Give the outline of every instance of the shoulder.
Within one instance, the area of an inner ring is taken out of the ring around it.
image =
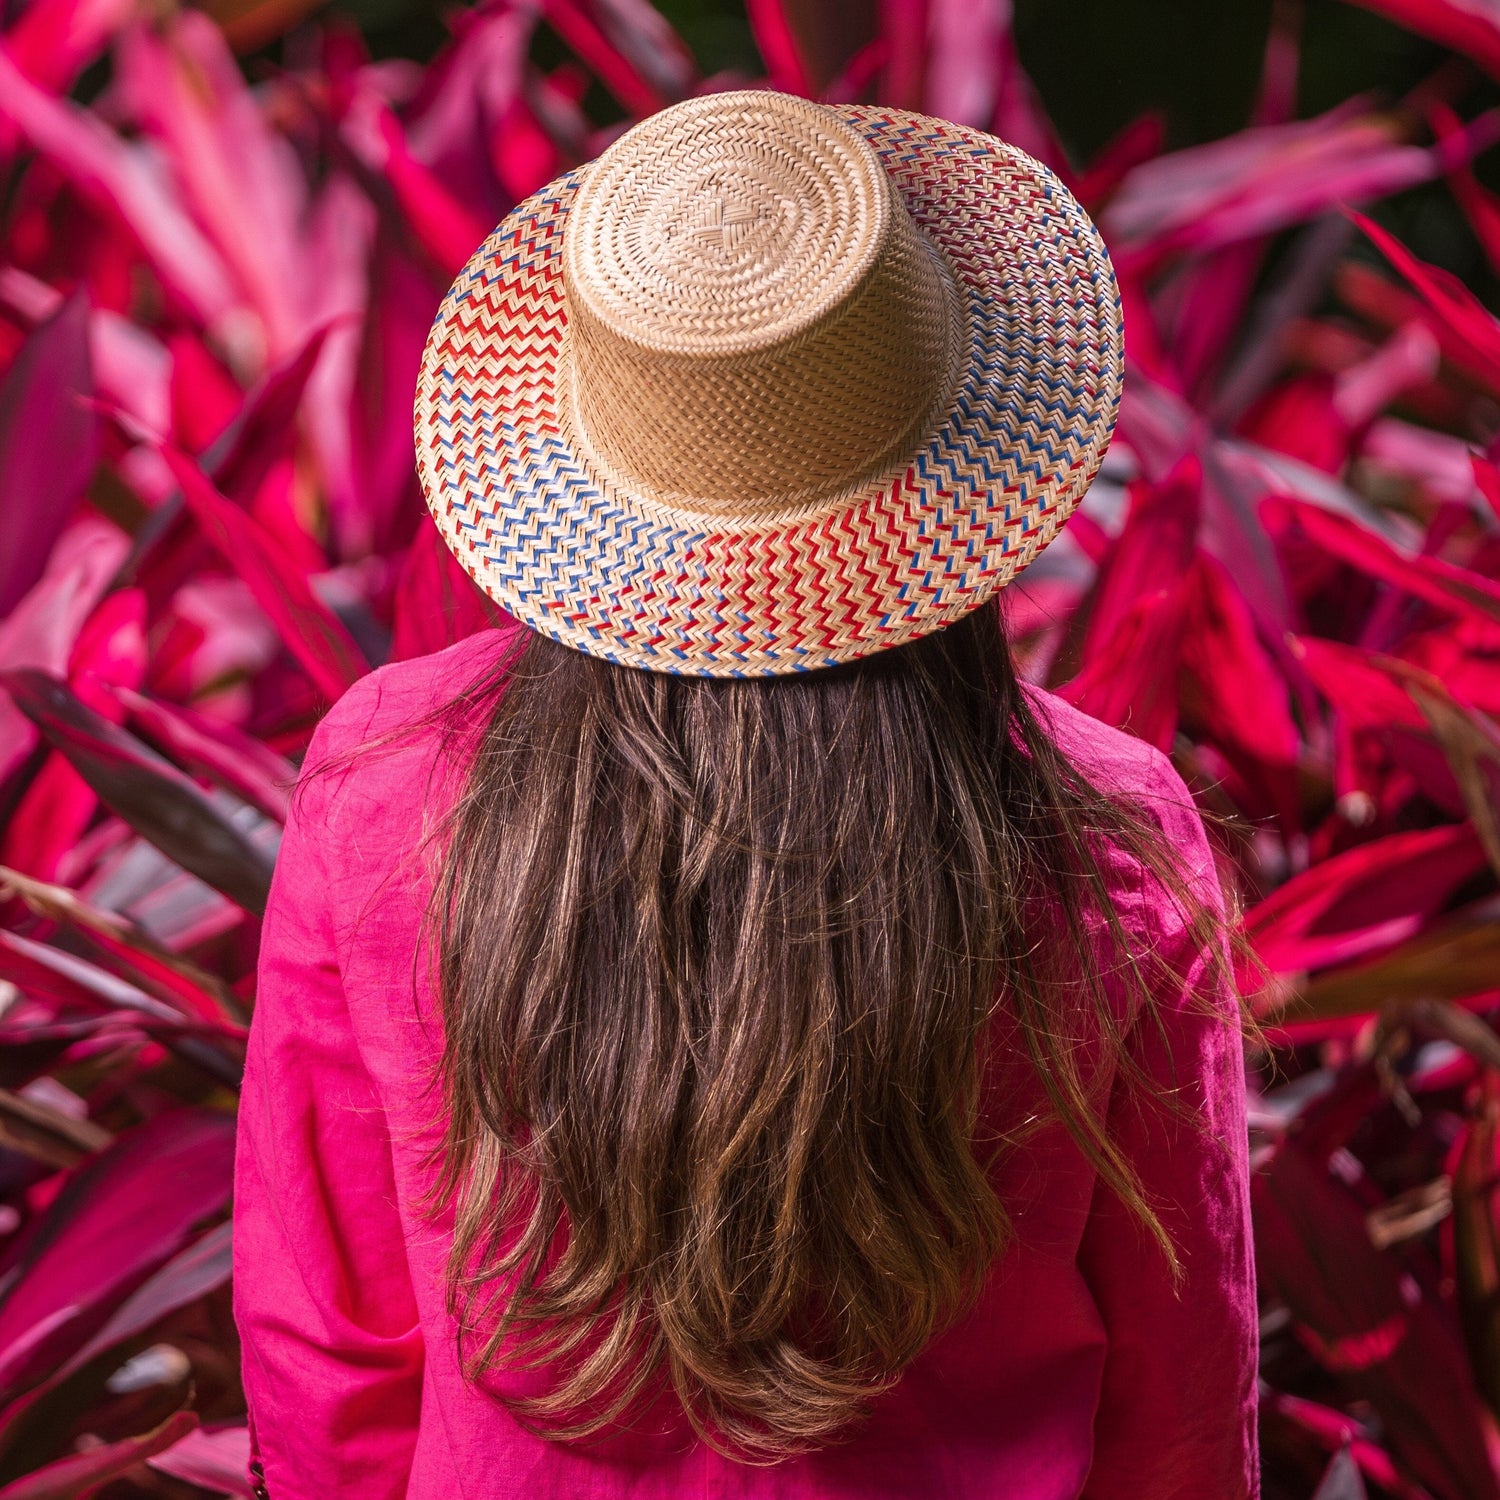
[[[1034,714],[1064,754],[1100,792],[1136,805],[1160,829],[1164,844],[1174,853],[1190,883],[1212,904],[1221,901],[1218,876],[1203,822],[1189,789],[1167,755],[1136,737],[1083,713],[1064,699],[1033,684],[1023,683],[1021,687]]]
[[[415,727],[490,673],[515,640],[516,632],[524,627],[518,625],[480,632],[434,654],[385,664],[359,680],[336,702],[318,726],[309,748],[306,764],[312,765],[355,750],[367,742]]]
[[[357,834],[365,847],[390,839],[407,843],[414,824],[428,822],[448,789],[444,778],[455,722],[443,710],[492,673],[516,642],[517,627],[484,631],[432,655],[386,664],[363,677],[336,702],[315,730],[305,757],[294,804],[294,820],[304,827],[315,824],[321,840],[335,845],[343,834]]]

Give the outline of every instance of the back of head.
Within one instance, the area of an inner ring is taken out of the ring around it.
[[[523,1418],[560,1437],[607,1429],[668,1383],[701,1434],[740,1457],[766,1462],[830,1439],[968,1305],[1009,1232],[976,1131],[987,1019],[1004,1003],[1066,1126],[1129,1197],[1129,1169],[1113,1158],[1085,1078],[1059,1042],[1057,977],[1108,1047],[1112,1032],[1097,970],[1052,976],[1035,960],[1046,920],[1081,926],[1097,876],[1089,836],[1141,837],[1129,813],[1092,791],[1042,734],[1014,680],[993,606],[904,648],[808,676],[731,681],[637,673],[529,635],[474,754],[437,898],[449,1109],[444,1188],[458,1203],[451,1285],[468,1332],[470,1369],[535,1362],[549,1370],[546,1394],[518,1405]]]

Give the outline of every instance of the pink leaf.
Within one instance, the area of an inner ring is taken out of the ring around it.
[[[1359,648],[1311,637],[1292,640],[1292,649],[1315,685],[1355,729],[1398,727],[1422,730],[1426,724],[1415,704],[1392,678],[1372,663],[1368,653]]]
[[[518,201],[538,190],[559,173],[562,167],[562,157],[557,144],[525,101],[518,98],[505,110],[491,134],[489,142],[489,156],[497,178],[511,201]]]
[[[1433,178],[1443,167],[1436,151],[1399,142],[1387,118],[1367,112],[1362,100],[1353,100],[1317,119],[1248,129],[1226,138],[1157,158],[1133,170],[1103,212],[1102,225],[1109,242],[1155,261],[1172,252],[1204,250],[1279,229],[1314,217],[1341,203],[1373,199]],[[1461,149],[1470,156],[1494,141],[1500,122],[1486,116],[1466,129]]]
[[[784,0],[746,0],[746,11],[754,40],[768,71],[768,81],[772,87],[782,91],[806,96],[815,91]]]
[[[87,828],[98,807],[98,797],[62,755],[50,754],[9,816],[0,837],[0,863],[43,880],[55,879],[60,863]]]
[[[1130,486],[1130,507],[1125,526],[1104,569],[1084,644],[1084,662],[1109,639],[1139,599],[1179,585],[1195,555],[1203,471],[1196,455],[1187,454],[1158,485],[1140,479]]]
[[[54,94],[67,93],[80,71],[99,55],[109,39],[134,11],[136,0],[34,0],[4,36],[4,44],[13,62],[28,78]]]
[[[1185,591],[1179,583],[1135,598],[1123,612],[1115,615],[1112,631],[1092,653],[1079,675],[1059,690],[1061,695],[1091,716],[1125,729],[1161,749],[1169,748],[1177,725],[1177,669],[1186,614]]]
[[[104,803],[171,860],[249,911],[262,912],[270,879],[272,858],[189,778],[134,737],[85,706],[62,683],[30,669],[6,671],[0,681],[52,745],[64,755]]]
[[[221,322],[237,305],[225,268],[214,248],[176,202],[144,148],[119,138],[90,112],[51,97],[27,81],[0,48],[0,118],[11,120],[36,150],[83,193],[114,214],[139,244],[165,286],[210,327]]]
[[[19,987],[31,1000],[44,1004],[51,1011],[65,1013],[69,1019],[97,1015],[101,1009],[133,1013],[145,1019],[139,1024],[150,1031],[181,1031],[187,1018],[178,1010],[159,1001],[135,985],[87,960],[0,928],[0,976]]]
[[[234,1141],[233,1116],[206,1110],[169,1110],[120,1135],[113,1145],[75,1171],[38,1228],[0,1305],[0,1356],[41,1322],[70,1307],[75,1311],[19,1363],[5,1365],[4,1384],[12,1392],[24,1390],[89,1338],[144,1279],[180,1250],[200,1222],[227,1209]]]
[[[316,598],[303,575],[287,560],[278,544],[244,512],[217,491],[194,461],[172,448],[161,450],[206,536],[244,580],[294,656],[327,699],[332,702],[369,669],[356,644],[339,620]]]
[[[1440,352],[1436,339],[1422,321],[1411,320],[1401,325],[1382,346],[1338,376],[1333,393],[1333,406],[1343,424],[1352,430],[1363,427],[1408,389],[1434,378],[1438,371]]]
[[[1373,1248],[1359,1201],[1330,1174],[1325,1163],[1295,1143],[1282,1145],[1252,1182],[1257,1268],[1264,1289],[1283,1301],[1315,1350],[1343,1350],[1379,1329],[1391,1329],[1386,1348],[1365,1362],[1341,1370],[1341,1383],[1375,1407],[1395,1455],[1433,1492],[1494,1500],[1500,1493],[1486,1446],[1486,1425],[1459,1332],[1443,1307],[1406,1272],[1399,1258]]]
[[[137,421],[164,436],[171,422],[170,385],[172,359],[163,344],[150,332],[110,309],[91,308],[88,317],[89,362],[99,397],[128,411]],[[33,327],[53,317],[64,305],[63,293],[13,266],[0,268],[0,300],[24,323]]]
[[[1353,435],[1334,403],[1334,381],[1328,376],[1319,372],[1290,376],[1270,388],[1243,416],[1238,431],[1251,440],[1335,476],[1342,472],[1349,458]]]
[[[1264,258],[1265,240],[1254,238],[1227,245],[1199,259],[1181,272],[1184,283],[1178,295],[1173,320],[1172,351],[1174,362],[1188,391],[1202,390],[1213,377],[1243,321],[1249,297]]]
[[[484,6],[454,13],[452,41],[427,68],[414,95],[402,112],[410,152],[452,190],[471,195],[479,216],[496,222],[519,196],[508,188],[504,164],[495,157],[495,140],[504,120],[514,109],[529,113],[536,101],[528,98],[535,81],[528,79],[528,49],[541,16],[536,6]],[[492,173],[510,196],[496,194]]]
[[[1271,1389],[1263,1389],[1261,1401],[1262,1425],[1267,1426],[1266,1413],[1273,1413],[1314,1436],[1322,1445],[1336,1453],[1348,1452],[1365,1474],[1400,1500],[1432,1500],[1430,1495],[1401,1476],[1386,1450],[1361,1436],[1362,1427],[1344,1412]]]
[[[144,1460],[178,1443],[198,1425],[197,1413],[184,1410],[175,1413],[149,1432],[98,1446],[56,1461],[6,1485],[0,1492],[0,1500],[73,1500],[81,1494],[91,1493],[107,1481],[127,1475]]]
[[[63,674],[76,637],[113,575],[129,553],[129,541],[116,527],[92,517],[83,517],[65,532],[53,552],[41,579],[0,625],[0,668],[36,667],[58,676]],[[4,693],[0,691],[0,783],[9,778],[36,743],[35,730]]]
[[[219,30],[205,15],[189,9],[177,12],[163,29],[136,24],[125,31],[117,55],[117,75],[128,106],[148,131],[162,142],[192,212],[232,271],[262,326],[268,360],[279,360],[300,340],[303,320],[299,302],[306,285],[301,276],[297,227],[305,196],[304,178],[290,144],[269,128]]]
[[[698,79],[698,70],[692,54],[662,13],[646,0],[589,0],[588,9],[611,46],[620,54],[641,80],[666,102],[674,101],[691,92]]]
[[[153,1328],[167,1315],[202,1298],[228,1282],[231,1274],[231,1226],[227,1221],[212,1228],[178,1252],[127,1298],[115,1311],[106,1324],[53,1375],[48,1384],[55,1383],[94,1358]]]
[[[386,234],[372,266],[371,308],[358,354],[357,391],[351,415],[356,479],[355,494],[361,525],[368,530],[372,544],[385,553],[411,533],[412,522],[423,510],[413,488],[415,465],[410,409],[423,349],[438,299],[430,280],[403,247]]]
[[[107,849],[95,866],[87,867],[87,877],[79,890],[89,901],[126,913],[152,940],[172,952],[205,952],[213,941],[234,934],[253,939],[256,929],[246,918],[245,909],[186,871],[167,863],[141,839],[131,839]],[[210,1067],[210,1071],[237,1087],[239,1076]],[[262,840],[268,849],[274,840]]]
[[[1500,392],[1500,373],[1493,350],[1476,346],[1467,332],[1460,332],[1447,315],[1434,311],[1424,299],[1406,290],[1374,267],[1348,259],[1334,271],[1333,289],[1344,306],[1368,322],[1392,330],[1411,320],[1423,321],[1437,339],[1443,358],[1470,379],[1493,392]]]
[[[378,121],[379,137],[385,149],[384,171],[406,216],[407,224],[444,275],[456,275],[487,235],[490,228],[459,202],[408,152],[397,118],[388,110],[383,110]]]
[[[48,1374],[40,1384],[7,1407],[0,1421],[0,1431],[17,1427],[22,1419],[70,1376],[85,1365],[151,1330],[167,1316],[205,1297],[227,1282],[231,1273],[231,1225],[227,1222],[215,1226],[168,1261],[125,1300],[97,1333]]]
[[[164,999],[176,1011],[197,1021],[218,1035],[244,1041],[246,1013],[226,984],[197,966],[166,951],[127,918],[112,911],[98,910],[66,887],[23,879],[13,870],[0,870],[0,884],[42,921],[67,929],[73,936],[69,944],[82,943],[90,953],[100,952],[110,964],[109,972]]]
[[[1250,611],[1225,566],[1206,555],[1199,555],[1190,574],[1188,617],[1183,639],[1182,664],[1196,682],[1196,698],[1207,732],[1230,750],[1237,749],[1263,767],[1291,768],[1296,762],[1300,738],[1291,714],[1287,683],[1259,639]]]
[[[192,578],[174,591],[152,660],[148,684],[151,693],[178,701],[199,699],[204,694],[259,675],[278,657],[279,637],[241,578],[210,573]],[[214,717],[243,719],[244,711],[215,708]]]
[[[1200,530],[1200,547],[1228,568],[1264,640],[1277,642],[1293,624],[1285,574],[1256,507],[1264,477],[1254,473],[1254,464],[1244,462],[1245,449],[1222,439],[1207,446],[1204,452],[1203,520]]]
[[[1486,0],[1354,0],[1359,4],[1470,59],[1496,78],[1500,78],[1500,16]]]
[[[1493,380],[1500,381],[1500,325],[1474,294],[1450,273],[1421,261],[1384,229],[1353,209],[1347,209],[1348,216],[1370,237],[1392,263],[1423,296],[1432,312],[1455,339],[1467,348],[1472,358],[1490,373]]]
[[[1493,463],[1475,453],[1472,457],[1472,466],[1475,480],[1481,492],[1497,515],[1500,516],[1500,469]]]
[[[1459,619],[1410,639],[1402,648],[1401,658],[1431,673],[1443,682],[1454,695],[1495,718],[1500,720],[1500,659],[1489,629]]]
[[[1116,264],[1117,283],[1121,296],[1128,363],[1139,368],[1142,374],[1161,390],[1180,394],[1183,381],[1167,350],[1146,286],[1146,280],[1138,268],[1123,258]],[[1127,380],[1122,411],[1122,424],[1129,430],[1128,414],[1134,403],[1135,391]]]
[[[122,588],[107,596],[86,622],[70,654],[67,672],[70,683],[83,701],[109,719],[122,718],[107,690],[114,687],[138,688],[144,677],[147,663],[146,622],[147,605],[143,592],[136,588]]]
[[[1264,962],[1274,970],[1288,973],[1351,960],[1413,937],[1443,907],[1460,886],[1484,868],[1484,851],[1472,829],[1462,825],[1392,834],[1324,860],[1289,881],[1246,914],[1246,931]]]
[[[488,599],[462,569],[431,522],[424,518],[406,554],[396,592],[391,659],[402,660],[435,652],[482,630],[511,623],[509,617]]]
[[[628,112],[640,115],[654,113],[672,101],[637,69],[632,59],[604,34],[596,20],[578,0],[542,0],[543,13],[553,29]]]
[[[1424,425],[1413,424],[1394,417],[1379,417],[1372,422],[1359,444],[1360,458],[1372,470],[1384,470],[1420,485],[1430,496],[1462,506],[1465,512],[1471,511],[1476,481],[1468,443]]]
[[[1198,460],[1189,454],[1156,486],[1140,480],[1131,487],[1131,514],[1105,569],[1085,636],[1082,673],[1063,692],[1098,717],[1127,726],[1163,748],[1170,744],[1178,709],[1179,667],[1186,668],[1192,703],[1207,730],[1230,751],[1265,758],[1256,775],[1270,778],[1263,785],[1285,812],[1291,808],[1290,787],[1280,783],[1295,756],[1296,733],[1290,719],[1284,683],[1261,646],[1247,605],[1219,566],[1196,553],[1203,476]],[[1255,708],[1237,699],[1231,681],[1254,684]],[[1254,577],[1237,556],[1241,577]]]
[[[1132,170],[1160,154],[1166,143],[1166,117],[1160,109],[1148,109],[1125,126],[1102,147],[1085,170],[1074,177],[1074,191],[1085,207],[1097,216],[1101,205]]]
[[[1310,539],[1326,553],[1445,612],[1490,624],[1500,622],[1500,585],[1472,571],[1428,555],[1406,556],[1382,537],[1349,518],[1304,501],[1282,498],[1278,503]]]
[[[250,505],[274,464],[289,451],[295,439],[297,416],[330,330],[326,326],[317,328],[284,361],[266,373],[244,400],[238,413],[204,457],[219,491],[245,509]]]
[[[1297,88],[1300,63],[1303,11],[1301,0],[1277,0],[1273,5],[1258,93],[1251,115],[1252,125],[1277,125],[1295,118],[1297,111]]]
[[[217,1492],[249,1499],[254,1495],[247,1475],[251,1456],[249,1436],[246,1426],[238,1425],[209,1430],[201,1429],[189,1433],[174,1446],[148,1460],[150,1467],[177,1479]]]
[[[236,793],[271,819],[284,824],[287,816],[290,790],[296,778],[296,767],[263,744],[230,725],[213,722],[197,714],[121,687],[114,691],[134,727],[170,755]]]
[[[244,390],[215,355],[206,348],[201,338],[185,332],[169,336],[168,345],[171,355],[171,397],[172,417],[168,438],[191,452],[200,453],[221,437],[242,407],[245,400]]]
[[[1450,142],[1462,142],[1462,126],[1457,116],[1442,101],[1435,101],[1428,106],[1428,116],[1446,159],[1449,184],[1471,227],[1484,249],[1492,269],[1500,270],[1500,199],[1479,184],[1470,163],[1459,148],[1450,160],[1446,155]]]
[[[369,301],[371,274],[381,274],[385,268],[375,263],[376,212],[373,204],[346,173],[334,173],[324,182],[310,214],[306,239],[306,261],[314,288],[308,296],[307,315],[317,327],[298,357],[307,359],[305,400],[293,404],[300,413],[300,424],[315,452],[328,496],[337,554],[350,559],[367,555],[379,536],[377,496],[363,490],[355,427],[362,403],[356,392],[362,374],[363,324]],[[429,325],[437,297],[425,276],[419,284],[403,283],[412,296],[411,316]],[[416,384],[416,364],[404,373],[408,400]],[[393,422],[398,434],[411,427],[409,421]],[[407,471],[414,469],[407,431]],[[388,373],[378,368],[370,376]]]
[[[0,382],[0,616],[7,614],[41,575],[47,557],[92,474],[96,449],[96,423],[89,405],[93,392],[88,343],[88,311],[85,297],[77,293],[30,336]]]
[[[921,108],[940,117],[984,129],[992,123],[1007,59],[1002,49],[1011,29],[1011,8],[1009,0],[930,0],[926,16],[928,39],[926,77]]]

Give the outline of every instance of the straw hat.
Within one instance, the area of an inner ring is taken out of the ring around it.
[[[864,106],[824,106],[774,92],[739,91],[691,98],[625,132],[595,162],[559,178],[512,211],[466,265],[440,309],[424,353],[416,406],[417,460],[428,504],[447,542],[476,583],[513,616],[566,644],[629,666],[694,675],[763,675],[817,668],[867,655],[944,626],[994,595],[1055,536],[1099,468],[1118,409],[1122,362],[1120,302],[1109,259],[1091,220],[1050,169],[988,134],[920,115]]]

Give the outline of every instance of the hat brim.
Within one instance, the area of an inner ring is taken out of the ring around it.
[[[1107,253],[1092,221],[1055,174],[1021,150],[981,132],[920,115],[865,106],[838,106],[834,112],[866,136],[916,222],[948,257],[964,300],[969,343],[954,394],[929,433],[881,476],[811,510],[743,523],[679,509],[595,474],[572,442],[561,403],[567,358],[561,244],[580,172],[569,173],[516,207],[474,255],[440,307],[423,356],[416,406],[416,460],[427,503],[447,543],[478,586],[511,615],[565,644],[624,665],[679,674],[751,677],[821,668],[896,646],[955,621],[1009,583],[1056,535],[1098,471],[1117,417],[1122,377],[1122,323],[1118,290]]]

